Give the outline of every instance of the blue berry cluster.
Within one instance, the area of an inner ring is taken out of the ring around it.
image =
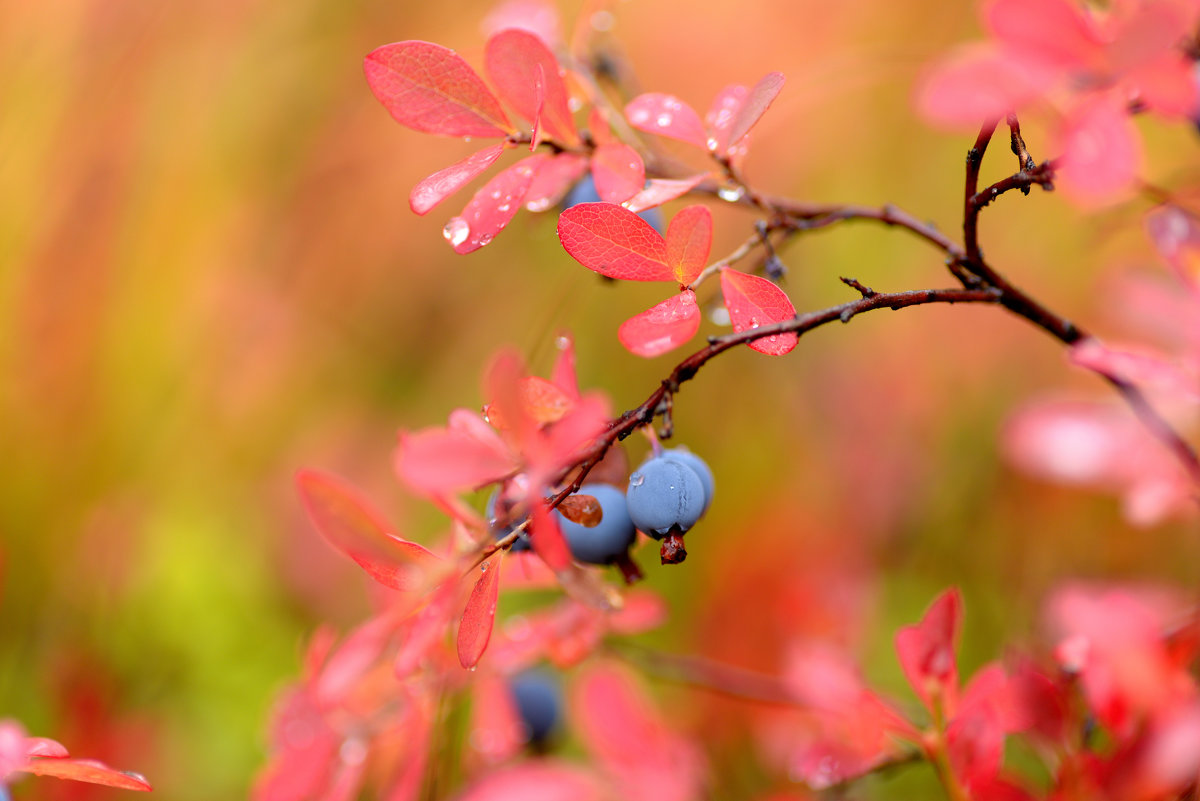
[[[555,677],[545,670],[533,668],[514,675],[509,682],[509,687],[529,745],[538,750],[544,749],[552,740],[561,727],[562,719],[562,703],[560,687]]]
[[[655,454],[631,474],[626,495],[628,512],[636,527],[655,539],[662,540],[661,559],[664,564],[681,563],[686,557],[682,536],[702,517],[709,507],[715,487],[712,473],[703,460],[689,451],[678,448]]]

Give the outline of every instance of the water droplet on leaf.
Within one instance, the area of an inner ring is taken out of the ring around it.
[[[470,226],[462,217],[455,217],[448,222],[443,230],[443,236],[452,246],[456,248],[465,242],[470,235]]]

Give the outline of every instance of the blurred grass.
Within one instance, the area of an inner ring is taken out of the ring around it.
[[[615,343],[619,322],[661,298],[661,287],[603,286],[558,249],[551,218],[522,215],[483,253],[454,258],[439,233],[461,199],[418,219],[406,209],[411,184],[469,149],[397,128],[366,90],[360,57],[383,42],[418,37],[450,45],[478,64],[485,2],[418,6],[371,2],[213,0],[199,5],[0,0],[0,476],[0,711],[84,754],[147,773],[164,797],[185,800],[241,796],[259,761],[273,691],[297,673],[300,642],[320,619],[348,625],[369,609],[359,574],[320,544],[296,509],[290,474],[304,464],[340,471],[363,486],[418,540],[437,541],[441,519],[397,490],[387,466],[396,428],[438,424],[452,407],[478,405],[478,374],[498,342],[513,342],[544,370],[553,332],[569,325],[576,333],[582,383],[609,390],[618,409],[637,404],[663,376],[666,360],[636,361]],[[1196,544],[1172,525],[1135,537],[1120,521],[1113,501],[1033,484],[999,463],[994,437],[1007,409],[1032,392],[1071,381],[1052,342],[992,309],[960,308],[874,314],[809,336],[783,361],[737,352],[712,363],[680,394],[675,423],[681,439],[713,465],[720,496],[683,569],[661,572],[644,553],[652,586],[669,593],[677,621],[655,640],[667,648],[706,650],[712,630],[775,600],[743,596],[702,614],[734,562],[761,548],[784,589],[827,556],[872,578],[860,643],[872,677],[900,689],[889,637],[950,582],[966,587],[968,665],[999,656],[1001,636],[1031,637],[1039,595],[1064,575],[1131,576],[1195,582]],[[617,6],[617,36],[646,90],[673,91],[701,108],[722,85],[781,69],[789,78],[782,98],[759,128],[747,172],[764,190],[814,199],[898,204],[955,231],[966,137],[928,131],[909,111],[910,84],[928,58],[976,29],[969,5],[861,0],[836,7],[768,0],[706,8],[667,0]],[[1054,307],[1087,320],[1097,310],[1088,288],[1111,262],[1147,260],[1134,222],[1116,229],[1037,192],[989,208],[982,227],[987,255]],[[846,299],[841,274],[884,290],[948,282],[937,254],[897,232],[853,225],[803,238],[783,253],[796,305],[807,309]],[[1197,166],[1189,131],[1150,132],[1153,151]],[[19,797],[110,797],[104,791],[49,782],[15,788]],[[719,208],[717,256],[748,235],[747,217]],[[998,142],[984,178],[1012,170]],[[1151,167],[1166,182],[1175,168],[1162,156]],[[1035,125],[1028,136],[1038,158],[1046,157]],[[680,42],[705,58],[678,58]]]

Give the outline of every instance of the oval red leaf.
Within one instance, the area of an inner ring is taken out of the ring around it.
[[[565,210],[559,217],[557,232],[564,249],[583,266],[608,277],[624,280],[643,281],[673,281],[675,275],[668,265],[665,241],[651,225],[626,208],[608,203],[582,203]]]
[[[597,148],[592,159],[592,171],[597,193],[602,200],[609,203],[621,203],[631,198],[642,190],[645,183],[645,170],[643,161],[635,149],[623,143],[608,143]]]
[[[486,650],[494,625],[498,596],[500,566],[504,551],[499,551],[479,566],[480,574],[472,590],[461,619],[457,641],[457,650],[461,665],[466,669],[475,666]]]
[[[550,157],[543,155],[536,155],[528,157],[498,173],[473,196],[461,215],[450,220],[444,228],[443,235],[457,253],[465,255],[489,244],[499,232],[505,228],[520,208],[536,173],[543,162]]]
[[[631,353],[648,358],[660,355],[678,347],[691,339],[700,327],[700,311],[693,291],[686,290],[625,321],[618,330],[618,339]]]
[[[640,130],[665,136],[693,144],[701,148],[707,148],[707,136],[704,126],[695,110],[677,97],[662,93],[645,93],[633,99],[625,106],[625,115],[630,124]]]
[[[571,153],[562,153],[550,157],[540,165],[524,199],[525,207],[530,212],[542,212],[549,209],[560,201],[588,169],[589,161],[585,156]]]
[[[634,213],[639,213],[647,209],[655,207],[684,195],[709,176],[706,172],[683,179],[651,179],[642,191],[622,204]]]
[[[771,281],[760,277],[725,269],[721,274],[722,293],[735,331],[740,332],[795,318],[795,308],[785,293]],[[772,334],[747,344],[750,348],[768,355],[782,355],[791,351],[799,341],[796,333]]]
[[[729,145],[728,134],[749,92],[745,85],[728,85],[716,95],[705,117],[705,122],[709,136],[707,143],[709,149],[719,154],[725,152]]]
[[[301,470],[296,477],[296,484],[309,517],[317,531],[335,548],[355,561],[375,580],[391,589],[406,590],[420,586],[425,580],[428,569],[441,560],[421,545],[403,539],[391,532],[392,528],[355,487],[332,475],[313,470]]]
[[[917,694],[931,710],[935,688],[943,701],[952,707],[958,691],[958,680],[956,650],[961,629],[962,613],[962,599],[958,589],[952,587],[944,592],[932,603],[919,623],[901,628],[895,638],[896,649],[904,674]]]
[[[539,120],[541,127],[553,138],[568,145],[576,144],[578,139],[573,119],[568,106],[568,93],[556,58],[539,37],[525,30],[513,28],[501,31],[487,41],[485,57],[485,69],[502,98],[527,120]],[[539,68],[542,91],[544,98],[539,119],[539,100],[537,86],[539,79]]]
[[[513,131],[496,98],[481,79],[464,60],[448,48],[429,42],[410,40],[382,46],[364,58],[364,71],[371,90],[398,123],[422,132],[452,136],[502,137]]]
[[[530,523],[530,539],[533,550],[553,572],[558,573],[570,567],[572,560],[569,549],[557,521],[548,511],[545,504],[538,503],[534,508]]]
[[[751,89],[740,104],[725,136],[724,144],[727,149],[737,144],[762,117],[782,89],[785,79],[783,73],[773,72],[765,76]]]
[[[675,279],[682,285],[691,284],[705,267],[711,250],[713,225],[712,216],[708,208],[702,205],[693,205],[683,209],[672,218],[665,238],[669,263],[674,271]]]
[[[57,759],[52,758],[33,758],[20,770],[38,775],[102,785],[122,789],[138,791],[149,791],[153,788],[144,777],[136,773],[116,770],[94,760]]]
[[[419,182],[410,193],[410,208],[418,215],[425,214],[493,164],[503,152],[507,145],[497,144],[476,152],[460,162],[438,171]]]

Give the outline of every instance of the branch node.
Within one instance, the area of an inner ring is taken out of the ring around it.
[[[878,294],[875,290],[862,284],[858,279],[845,277],[840,277],[840,281],[859,292],[863,298],[872,298]]]

